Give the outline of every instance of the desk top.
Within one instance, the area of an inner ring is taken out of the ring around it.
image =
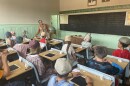
[[[8,46],[4,43],[3,44],[1,43],[0,42],[0,47]]]
[[[57,60],[57,59],[65,56],[67,54],[60,54],[60,52],[53,50],[49,50],[44,52],[43,52],[39,54],[40,56],[49,60],[53,61]],[[55,55],[51,57],[45,56],[48,54],[50,54],[48,53],[55,54]]]
[[[27,68],[25,68],[25,64],[19,61],[20,60],[16,60],[7,64],[9,64],[9,66],[13,65],[17,65],[19,68],[13,71],[12,70],[10,75],[6,77],[6,80],[9,80],[22,74],[32,69],[32,68],[25,69]]]
[[[61,42],[56,40],[51,40],[48,42],[49,44],[54,46],[59,44],[63,42]]]
[[[84,76],[88,76],[92,78],[93,82],[94,85],[92,86],[111,86],[112,85],[112,81],[104,79],[102,80],[101,81],[100,76],[95,75],[86,71],[81,70],[80,73]]]
[[[10,53],[7,55],[17,54],[17,52],[13,50],[9,50],[8,52]]]
[[[107,56],[106,58],[112,61],[113,62],[118,63],[116,64],[120,65],[124,70],[126,67],[129,63],[130,62],[123,62],[125,61],[119,62],[118,59],[112,58],[111,58]]]
[[[86,48],[81,47],[83,48],[79,47],[77,47],[75,50],[76,53],[78,53],[86,49]]]

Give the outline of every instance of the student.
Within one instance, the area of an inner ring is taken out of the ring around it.
[[[16,43],[15,46],[13,48],[18,51],[19,55],[24,58],[25,58],[27,53],[27,49],[29,48],[28,44],[23,44],[23,37],[19,36],[17,38],[16,36],[16,41],[17,45]]]
[[[67,58],[70,62],[72,66],[75,66],[77,63],[77,59],[75,53],[75,51],[71,44],[71,36],[66,36],[65,39],[65,43],[62,47],[61,51],[65,53],[67,53]]]
[[[23,38],[27,38],[27,31],[25,29],[23,32]]]
[[[126,49],[124,48],[128,47],[128,46],[130,43],[130,39],[126,37],[122,37],[119,39],[118,46],[119,49],[117,49],[111,54],[114,56],[121,57],[119,58],[124,58],[130,60],[130,52]]]
[[[102,46],[95,46],[93,47],[94,51],[94,54],[95,58],[90,60],[89,59],[86,65],[86,66],[97,70],[107,74],[112,75],[122,74],[123,70],[119,65],[115,63],[110,61],[111,60],[106,60],[105,58],[107,55],[107,48]]]
[[[11,39],[12,36],[10,32],[6,32],[5,36],[6,34],[6,43],[9,47],[13,47],[15,45],[15,41]]]
[[[81,43],[82,47],[89,48],[93,47],[92,46],[91,41],[91,34],[89,32],[85,37],[83,42]]]
[[[40,41],[41,43],[45,43],[46,45],[47,41],[46,38],[46,34],[47,33],[43,32],[41,34],[41,40]]]
[[[1,54],[0,57],[0,79],[3,77],[5,77],[9,75],[10,74],[10,70],[7,62],[7,53],[8,55],[7,50],[4,50],[4,51],[0,53]],[[3,67],[3,71],[2,69]]]
[[[13,31],[11,31],[12,39],[12,40],[16,41],[16,35],[15,37],[16,33]]]
[[[45,77],[45,70],[46,70],[44,65],[42,61],[41,60],[40,56],[38,55],[40,51],[40,45],[38,41],[34,40],[33,40],[29,42],[30,49],[30,53],[27,55],[26,59],[35,65],[36,69],[37,69],[39,74],[42,79],[43,77],[44,75]]]
[[[3,50],[0,54],[0,81],[11,73],[10,72],[9,66],[7,62],[7,58],[8,52],[7,50]],[[11,82],[7,83],[5,84],[7,85],[3,85],[3,84],[1,81],[0,84],[2,86],[25,86],[25,83],[22,81],[12,81],[14,82],[9,83]]]
[[[80,75],[80,73],[78,72],[71,72],[72,71],[72,67],[68,60],[65,58],[59,58],[58,60],[57,58],[55,65],[55,69],[57,73],[57,75],[52,75],[49,81],[47,86],[74,86],[74,84],[68,82],[67,79],[67,78],[70,72],[71,75],[70,77],[75,77]],[[88,77],[86,81],[87,81],[87,86],[93,86],[92,80]]]

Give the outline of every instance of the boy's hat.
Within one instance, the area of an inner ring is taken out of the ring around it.
[[[130,39],[126,37],[122,37],[118,40],[122,43],[127,44],[129,45],[130,43]]]
[[[40,46],[40,43],[36,40],[31,40],[29,43],[29,47],[35,49]]]
[[[70,72],[71,72],[72,68],[72,67],[69,61],[65,58],[59,58],[58,60],[57,58],[55,65],[55,69],[58,73],[60,75],[64,75]]]
[[[45,36],[46,34],[47,33],[43,32],[42,31],[41,36]]]
[[[65,41],[71,41],[71,36],[65,36]]]

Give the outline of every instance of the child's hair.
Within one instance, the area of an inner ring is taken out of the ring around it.
[[[7,38],[10,38],[12,36],[10,32],[6,32],[6,34],[5,34]]]
[[[123,48],[129,47],[127,46],[130,44],[126,44],[119,41]]]
[[[69,73],[62,75],[61,75],[57,73],[58,77],[62,78],[66,78],[67,77]]]
[[[38,23],[42,22],[42,20],[38,20]]]
[[[93,48],[94,52],[94,56],[95,55],[99,58],[103,58],[107,56],[107,48],[103,46],[94,46]]]

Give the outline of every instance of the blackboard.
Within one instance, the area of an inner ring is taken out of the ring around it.
[[[106,13],[90,14],[74,15],[69,15],[68,18],[68,24],[60,24],[61,31],[62,30],[70,31],[85,32],[96,33],[107,34],[122,35],[128,35],[126,36],[130,35],[130,26],[125,26],[125,22],[126,12],[116,12],[112,13]]]

